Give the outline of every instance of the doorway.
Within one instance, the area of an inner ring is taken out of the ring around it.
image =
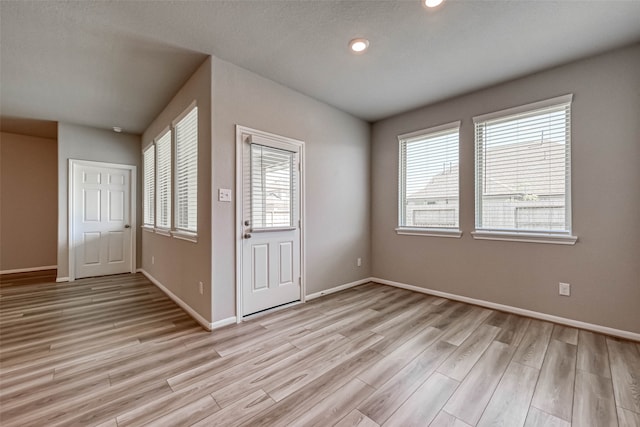
[[[79,278],[135,272],[135,198],[136,166],[69,159],[69,281]]]
[[[244,127],[237,126],[237,219],[237,304],[238,322],[243,317],[286,304],[304,300],[304,235],[303,231],[304,217],[304,142]]]

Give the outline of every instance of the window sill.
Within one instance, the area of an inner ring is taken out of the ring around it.
[[[173,237],[177,239],[183,240],[195,243],[197,243],[198,239],[198,238],[197,234],[179,230],[176,230],[171,232],[172,237]]]
[[[154,233],[154,228],[151,226],[144,225],[140,228],[142,228],[142,230],[147,232]]]
[[[474,239],[485,240],[511,241],[518,242],[553,244],[568,245],[574,245],[579,237],[567,234],[536,233],[516,232],[488,231],[475,231],[471,233]]]
[[[457,229],[414,228],[412,227],[400,227],[395,229],[398,235],[406,235],[421,236],[436,237],[459,238],[462,236],[462,231]]]
[[[169,229],[155,228],[154,231],[157,234],[164,236],[170,237],[171,235],[171,233]]]

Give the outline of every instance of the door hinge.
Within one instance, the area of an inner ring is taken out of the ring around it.
[[[301,279],[301,277],[299,277],[299,285],[301,285],[302,284]]]
[[[301,226],[301,220],[298,220],[298,227],[300,230]]]

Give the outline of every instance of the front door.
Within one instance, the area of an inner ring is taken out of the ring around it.
[[[131,166],[105,165],[94,162],[72,161],[71,165],[72,171],[72,243],[75,278],[98,276],[132,272],[132,251],[134,234],[132,227],[131,194],[133,170]]]
[[[242,178],[242,312],[244,316],[301,299],[301,245],[300,156],[301,146],[286,139],[275,136],[258,135],[248,131],[241,135],[243,169]]]

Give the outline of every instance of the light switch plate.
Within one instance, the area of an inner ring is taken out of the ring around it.
[[[218,199],[220,202],[231,202],[232,200],[232,190],[230,189],[224,189],[220,188],[219,190],[219,194]]]

